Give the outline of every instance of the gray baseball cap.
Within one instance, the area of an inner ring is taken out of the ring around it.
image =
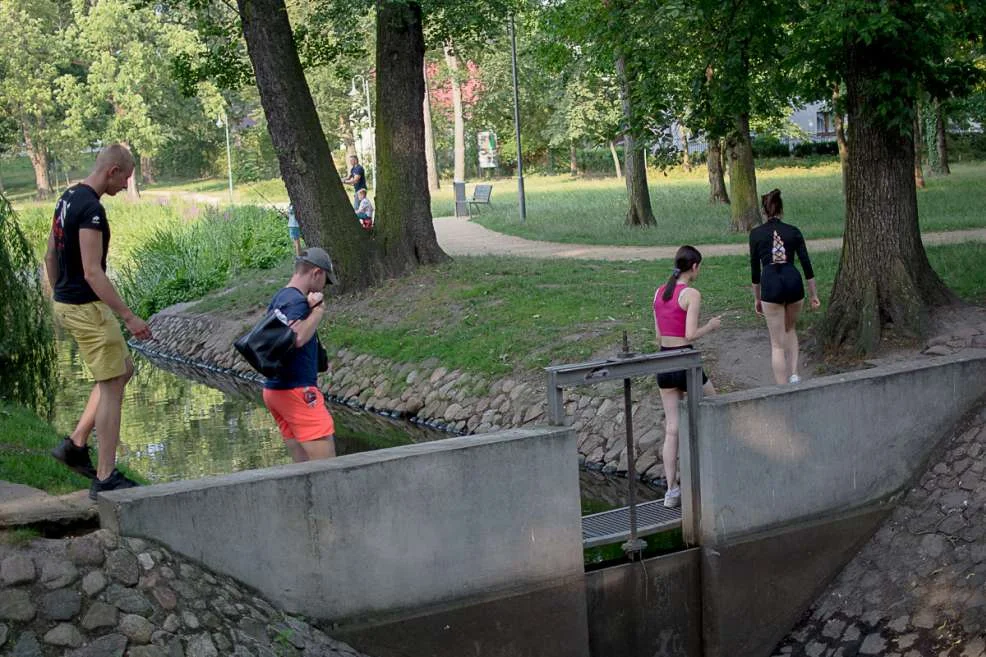
[[[309,247],[303,251],[297,258],[298,261],[303,261],[318,267],[326,272],[327,281],[334,285],[338,284],[338,278],[331,259],[328,253],[323,249],[319,247]]]

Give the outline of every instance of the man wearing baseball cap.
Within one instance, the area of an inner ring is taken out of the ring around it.
[[[317,247],[311,247],[301,252],[296,259],[294,272],[286,287],[279,290],[270,303],[268,311],[279,311],[296,334],[295,344],[297,348],[285,363],[276,376],[265,380],[263,395],[264,403],[277,423],[287,448],[295,462],[335,457],[334,423],[317,382],[320,345],[317,336],[317,328],[325,312],[322,292],[326,284],[338,284],[338,279],[327,251]]]

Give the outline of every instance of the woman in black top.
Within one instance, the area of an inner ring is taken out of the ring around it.
[[[766,222],[752,230],[749,237],[752,283],[756,312],[766,317],[771,343],[771,364],[776,383],[799,383],[801,378],[797,375],[799,348],[794,324],[802,308],[805,294],[801,276],[793,263],[793,254],[797,254],[803,268],[810,295],[810,308],[820,308],[813,271],[802,233],[794,226],[782,222],[783,206],[780,190],[775,189],[762,197],[762,205]]]

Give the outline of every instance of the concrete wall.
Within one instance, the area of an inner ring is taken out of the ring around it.
[[[945,358],[882,367],[809,381],[795,386],[776,386],[707,398],[700,405],[698,439],[691,447],[683,446],[682,485],[690,491],[694,472],[698,472],[698,496],[692,529],[702,547],[710,547],[785,524],[827,516],[866,505],[899,491],[918,473],[943,436],[986,394],[986,356]],[[694,506],[686,501],[686,514]]]
[[[287,610],[327,620],[354,622],[410,613],[422,607],[533,587],[582,573],[581,525],[575,437],[571,429],[545,428],[465,437],[349,455],[332,460],[275,467],[218,477],[118,491],[100,496],[101,522],[125,535],[150,538],[258,589]]]

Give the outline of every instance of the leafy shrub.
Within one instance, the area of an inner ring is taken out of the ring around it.
[[[947,137],[948,141],[949,158],[956,161],[986,160],[986,133],[971,133],[953,134],[949,133]]]
[[[787,144],[781,142],[777,137],[771,136],[761,136],[752,140],[753,153],[755,158],[782,157],[790,157],[791,151]]]
[[[290,254],[291,250],[284,221],[273,211],[251,206],[244,206],[221,211],[211,208],[201,220],[193,224],[159,229],[146,241],[134,251],[131,262],[120,267],[117,278],[121,293],[129,305],[141,316],[147,317],[170,305],[198,298],[225,285],[242,270],[271,268]]]
[[[838,155],[838,145],[836,141],[813,142],[808,141],[795,144],[793,150],[793,154],[797,157],[804,157],[830,155]]]

